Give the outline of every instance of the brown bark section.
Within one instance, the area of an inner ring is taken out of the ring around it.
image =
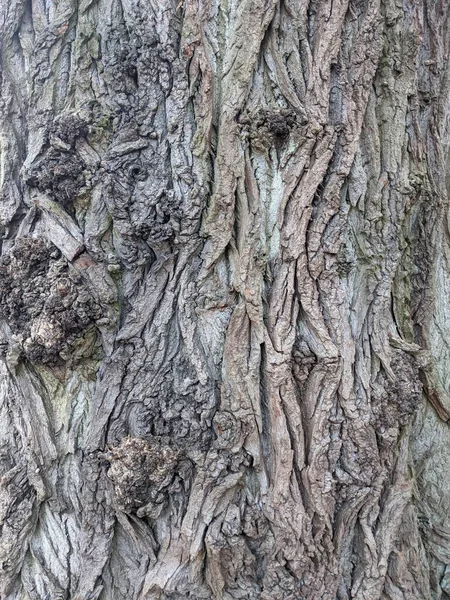
[[[0,0],[1,43],[0,304],[2,347],[0,401],[0,599],[151,600],[212,599],[405,600],[450,598],[450,490],[445,477],[450,461],[448,374],[450,330],[447,200],[449,9],[447,2],[254,1]]]

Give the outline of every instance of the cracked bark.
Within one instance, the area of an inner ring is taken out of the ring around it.
[[[375,0],[291,1],[0,0],[1,119],[0,286],[1,347],[0,428],[0,598],[7,600],[260,599],[401,600],[450,598],[449,433],[450,286],[447,170],[450,26],[448,2]]]

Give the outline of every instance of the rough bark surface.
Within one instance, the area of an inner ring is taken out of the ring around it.
[[[450,394],[450,246],[447,180],[450,22],[448,0],[0,0],[0,195],[0,315],[1,321],[0,444],[0,599],[5,600],[220,600],[442,600],[450,598]]]

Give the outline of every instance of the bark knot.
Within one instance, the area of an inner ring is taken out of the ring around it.
[[[157,516],[163,508],[177,472],[182,455],[181,450],[170,445],[161,439],[154,436],[150,441],[140,438],[126,437],[116,446],[107,451],[102,456],[109,464],[108,475],[114,486],[115,499],[117,508],[123,512],[135,513],[139,516]]]
[[[52,364],[59,362],[65,357],[78,338],[100,318],[102,312],[100,307],[66,260],[55,247],[42,238],[24,237],[18,239],[11,251],[0,258],[0,317],[6,321],[20,344],[20,354],[37,363]]]

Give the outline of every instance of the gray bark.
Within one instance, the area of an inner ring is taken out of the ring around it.
[[[450,598],[449,374],[450,348],[450,245],[447,184],[450,26],[448,1],[336,0],[230,0],[1,0],[0,279],[1,348],[0,421],[0,599],[5,600],[147,600],[216,599],[401,600]]]

